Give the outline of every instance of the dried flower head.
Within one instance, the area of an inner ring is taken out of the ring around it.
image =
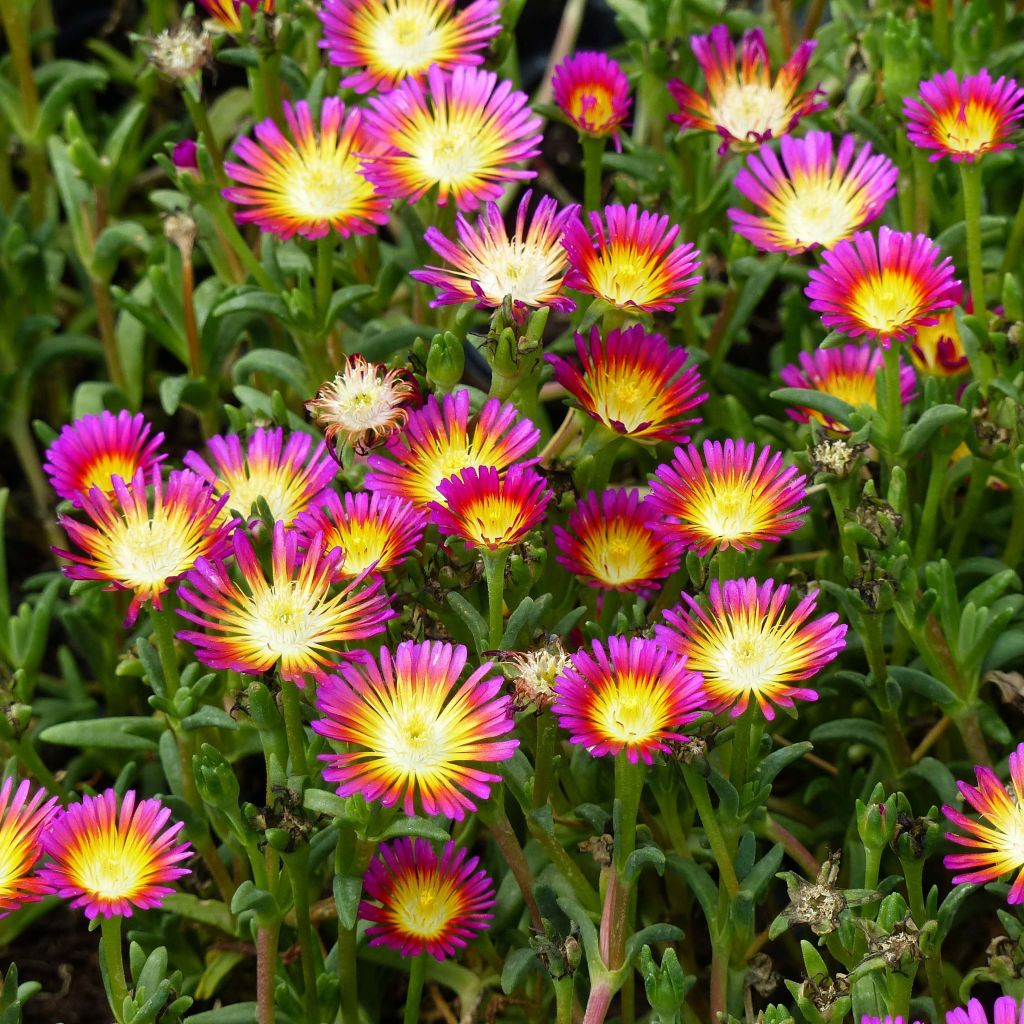
[[[184,21],[174,28],[164,30],[150,40],[149,44],[151,61],[163,75],[172,80],[184,80],[198,76],[212,61],[212,38],[195,19]]]
[[[556,678],[572,667],[572,662],[558,637],[551,637],[545,646],[526,652],[511,652],[502,664],[512,683],[515,696],[514,705],[517,711],[531,706],[536,707],[538,711],[550,707],[555,700],[554,685]]]

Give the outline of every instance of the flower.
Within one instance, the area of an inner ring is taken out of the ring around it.
[[[909,344],[909,354],[914,365],[920,373],[944,377],[958,376],[969,370],[969,363],[953,310],[948,308],[940,313],[935,324],[918,327]],[[974,310],[968,290],[964,288],[959,303],[968,314]]]
[[[200,559],[178,593],[188,607],[179,610],[180,615],[210,632],[182,631],[177,636],[195,646],[197,660],[212,668],[259,675],[276,667],[282,678],[303,687],[306,676],[319,677],[340,653],[339,644],[380,634],[394,614],[383,591],[381,578],[356,578],[338,592],[330,587],[342,557],[341,548],[327,550],[324,534],[313,534],[305,553],[299,557],[299,534],[277,521],[273,533],[270,579],[265,573],[246,534],[236,530],[232,538],[235,562],[242,581],[233,579],[223,559]]]
[[[367,362],[362,356],[345,356],[344,364],[333,379],[323,384],[314,399],[307,402],[306,407],[332,447],[336,444],[339,437],[358,450],[370,447],[401,429],[408,418],[407,406],[417,394],[417,387],[404,369],[387,370],[383,365]]]
[[[386,946],[406,958],[429,952],[436,960],[444,960],[488,928],[495,899],[493,883],[484,870],[478,869],[479,861],[449,840],[439,856],[425,839],[400,838],[380,847],[364,878],[363,887],[367,898],[359,903],[359,918],[371,923],[367,933],[370,946]]]
[[[607,641],[607,651],[600,641],[592,641],[592,655],[583,649],[572,656],[572,665],[556,680],[553,712],[562,728],[570,732],[570,742],[584,746],[592,756],[616,755],[624,751],[629,761],[651,763],[655,752],[668,750],[668,741],[684,739],[676,730],[698,717],[705,703],[701,676],[682,659],[649,640],[612,636]]]
[[[738,191],[767,216],[760,216],[737,209],[727,211],[736,231],[762,250],[797,254],[817,246],[829,248],[879,216],[888,200],[896,194],[897,166],[883,154],[872,154],[870,143],[855,152],[856,140],[852,134],[841,138],[833,167],[833,137],[829,132],[812,131],[799,140],[785,135],[780,142],[782,162],[768,146],[750,157],[733,182]]]
[[[491,466],[501,471],[528,453],[538,441],[540,433],[529,420],[520,419],[514,407],[495,398],[486,401],[471,428],[469,424],[469,391],[464,389],[439,400],[432,394],[424,407],[411,413],[403,433],[389,442],[387,455],[371,455],[368,460],[370,470],[364,482],[367,489],[403,497],[420,507],[444,497],[438,485],[463,469]]]
[[[641,500],[639,491],[613,487],[598,494],[590,492],[577,505],[569,516],[565,527],[555,526],[553,530],[555,543],[560,553],[556,555],[556,561],[590,586],[606,590],[640,591],[656,586],[657,581],[668,578],[680,565],[683,547],[680,542],[651,530],[649,523],[651,515],[647,500]]]
[[[639,212],[635,203],[626,208],[620,205],[605,206],[603,215],[593,210],[589,215],[592,236],[580,220],[571,221],[566,227],[563,242],[569,258],[570,269],[565,280],[566,286],[591,294],[619,308],[671,312],[675,306],[684,301],[700,281],[698,251],[690,242],[671,248],[680,233],[677,224],[670,227],[668,217],[647,211]]]
[[[1024,1004],[1011,997],[1002,996],[995,999],[992,1024],[1024,1024]],[[971,999],[966,1008],[958,1007],[948,1011],[946,1015],[946,1024],[989,1024],[990,1017],[978,999]]]
[[[373,147],[364,129],[363,112],[356,107],[347,111],[341,99],[330,97],[323,100],[318,131],[307,102],[283,103],[283,113],[291,137],[285,135],[272,118],[258,122],[253,129],[257,142],[243,136],[234,146],[235,161],[225,161],[224,169],[234,184],[221,192],[226,199],[244,208],[235,213],[240,223],[256,223],[261,230],[287,240],[297,234],[313,240],[325,237],[333,230],[344,239],[353,234],[370,234],[387,221],[390,199],[379,191],[364,172],[364,154]]]
[[[714,25],[707,36],[691,36],[691,47],[705,77],[707,88],[704,97],[676,78],[668,82],[668,90],[681,109],[679,114],[669,115],[670,119],[683,127],[717,132],[723,140],[719,150],[752,148],[769,139],[784,135],[793,130],[801,118],[827,106],[819,89],[797,94],[797,89],[816,45],[813,41],[802,42],[771,83],[770,63],[762,29],[754,28],[744,34],[741,45],[741,64],[737,72],[735,47],[726,25]]]
[[[837,398],[856,408],[863,406],[876,407],[876,376],[883,369],[884,357],[880,349],[871,345],[846,345],[838,347],[816,350],[810,354],[802,352],[798,355],[799,365],[789,364],[781,369],[780,376],[786,387],[814,390]],[[799,423],[807,423],[811,417],[839,435],[849,433],[848,427],[824,413],[805,407],[789,407],[787,414]],[[901,402],[906,405],[915,395],[915,376],[911,367],[900,359],[900,380]]]
[[[113,494],[113,476],[129,481],[139,469],[147,473],[167,457],[158,450],[165,436],[160,432],[150,438],[151,426],[141,413],[133,415],[125,410],[115,415],[105,411],[97,415],[86,415],[63,427],[58,438],[49,445],[43,467],[53,488],[59,496],[81,507],[87,494],[95,487],[108,496]]]
[[[430,502],[430,518],[443,535],[459,537],[471,547],[499,550],[521,543],[529,533],[543,521],[546,508],[553,496],[544,479],[529,466],[516,464],[510,467],[503,476],[495,467],[469,467],[441,482],[438,487],[443,500]]]
[[[1011,134],[1019,128],[1024,114],[1024,89],[1014,80],[1001,76],[993,82],[989,70],[982,68],[977,75],[967,75],[960,81],[951,69],[919,84],[919,98],[909,97],[904,98],[903,113],[908,122],[908,138],[916,147],[935,151],[928,156],[932,162],[946,157],[956,162],[979,160],[985,153],[1012,148]]]
[[[689,363],[685,350],[671,347],[663,335],[647,333],[639,324],[623,330],[613,329],[603,339],[597,325],[591,328],[588,341],[580,332],[575,335],[576,350],[581,364],[579,371],[566,359],[551,354],[544,357],[554,368],[556,381],[568,390],[588,416],[604,424],[610,430],[642,444],[655,444],[666,439],[682,443],[690,440],[685,428],[700,422],[700,417],[685,415],[707,398],[707,393],[698,393],[702,383],[698,369]]]
[[[508,652],[503,667],[510,676],[515,697],[514,710],[523,710],[533,704],[538,712],[548,707],[554,702],[554,683],[557,677],[572,665],[572,661],[565,651],[558,636],[550,636],[545,646],[524,652]]]
[[[553,100],[572,125],[581,133],[595,137],[614,136],[617,150],[622,148],[617,133],[630,111],[629,85],[627,77],[618,63],[603,52],[581,51],[565,58],[555,69],[551,81]]]
[[[236,33],[242,31],[242,24],[240,14],[241,6],[246,6],[254,13],[262,8],[268,15],[274,13],[275,5],[275,0],[199,0],[200,4],[220,27],[227,31]]]
[[[199,476],[188,471],[172,471],[164,484],[158,467],[152,468],[149,478],[153,498],[147,495],[147,474],[140,468],[127,485],[120,477],[113,477],[114,494],[110,498],[96,486],[82,498],[82,508],[91,523],[85,523],[61,514],[57,520],[72,542],[82,548],[83,554],[54,549],[73,564],[62,567],[66,576],[75,579],[107,581],[109,589],[129,590],[133,593],[125,624],[131,627],[146,601],[159,608],[170,584],[192,569],[200,557],[217,557],[226,549],[228,536],[236,521],[223,518],[224,498],[216,500],[212,491]]]
[[[24,779],[15,787],[15,779],[7,777],[0,788],[0,918],[26,904],[40,899],[52,890],[33,870],[42,854],[41,835],[54,814],[57,802],[57,797],[47,798],[45,790],[38,788],[33,794],[31,783]]]
[[[478,0],[455,12],[455,0],[326,0],[320,12],[325,37],[318,45],[327,50],[330,62],[336,66],[363,69],[343,78],[340,85],[362,94],[375,89],[386,93],[407,77],[423,78],[432,66],[446,72],[461,66],[477,66],[483,62],[483,52],[501,29],[498,0]]]
[[[700,452],[694,445],[676,448],[672,462],[657,467],[647,504],[656,515],[667,517],[667,521],[651,523],[657,532],[678,539],[702,556],[714,550],[759,548],[764,541],[775,541],[799,528],[808,506],[800,505],[806,495],[806,478],[793,467],[782,467],[782,456],[766,446],[759,452],[755,444],[731,439],[724,442],[705,441]]]
[[[296,531],[312,539],[316,533],[323,533],[325,550],[336,547],[342,549],[343,557],[338,566],[338,576],[352,578],[370,571],[381,573],[398,568],[422,538],[426,523],[426,514],[402,498],[363,493],[345,494],[343,499],[333,492],[328,492],[318,505],[299,514],[295,522]]]
[[[199,171],[197,153],[198,149],[197,142],[192,139],[184,139],[175,144],[172,150],[171,158],[175,169],[179,171]]]
[[[938,313],[955,305],[961,293],[961,285],[953,276],[952,260],[948,257],[939,262],[940,251],[937,244],[925,236],[892,231],[883,225],[876,240],[870,232],[857,233],[823,253],[821,267],[810,270],[810,282],[805,289],[811,308],[821,313],[823,325],[852,337],[867,335],[887,347],[892,341],[910,339],[919,326],[936,324]]]
[[[733,718],[745,712],[752,697],[766,720],[775,719],[775,707],[793,708],[795,700],[816,701],[818,694],[812,689],[791,684],[811,678],[845,648],[846,625],[838,625],[838,617],[834,612],[808,622],[816,606],[818,591],[810,591],[787,617],[785,607],[791,587],[749,578],[725,581],[712,580],[708,589],[707,608],[687,594],[681,594],[684,604],[664,613],[665,624],[656,625],[656,642],[677,654],[687,657],[690,669],[703,674],[709,704],[717,713],[728,709]]]
[[[473,210],[483,202],[499,200],[506,182],[531,179],[536,172],[512,167],[539,154],[542,120],[531,111],[526,93],[515,90],[511,82],[498,79],[494,73],[470,67],[458,67],[449,74],[434,65],[427,70],[427,86],[414,79],[406,79],[390,93],[370,100],[366,129],[382,148],[365,163],[366,173],[386,195],[417,201],[436,185],[438,205],[446,205],[452,197],[460,210]]]
[[[156,909],[173,890],[167,883],[189,874],[191,870],[178,865],[193,854],[188,841],[174,844],[185,823],[179,821],[168,826],[171,811],[155,798],[137,801],[135,792],[129,789],[120,804],[113,788],[95,796],[87,796],[57,815],[51,826],[42,833],[42,846],[51,861],[40,868],[39,875],[58,896],[72,899],[72,907],[83,907],[87,918],[131,917],[134,909]]]
[[[290,432],[286,442],[283,428],[266,429],[261,427],[254,430],[244,449],[239,435],[212,436],[208,441],[209,456],[215,467],[211,467],[198,453],[191,451],[184,456],[183,463],[212,485],[217,496],[228,495],[227,506],[247,517],[253,514],[258,498],[265,501],[275,521],[290,525],[300,511],[324,498],[325,492],[337,474],[337,466],[321,441],[313,449],[313,438],[302,432]]]
[[[339,675],[327,676],[318,687],[316,705],[323,717],[313,722],[313,730],[347,747],[343,752],[319,755],[327,782],[338,783],[338,794],[345,797],[360,792],[367,800],[400,806],[406,815],[414,815],[417,802],[428,816],[439,814],[461,820],[468,811],[476,811],[475,799],[487,799],[492,784],[500,781],[500,776],[477,768],[475,764],[504,761],[512,756],[520,741],[500,738],[513,730],[509,696],[498,696],[504,680],[499,676],[487,677],[493,666],[488,662],[476,669],[460,686],[458,681],[467,661],[467,648],[434,641],[419,643],[402,642],[393,655],[382,646],[378,663],[371,658],[338,666]]]
[[[963,781],[958,781],[958,789],[969,805],[981,815],[982,821],[975,821],[948,805],[943,806],[943,813],[951,823],[964,833],[948,832],[945,837],[952,842],[976,852],[946,855],[943,866],[959,873],[953,876],[953,884],[968,883],[983,884],[995,881],[1011,872],[1017,872],[1006,901],[1011,905],[1024,903],[1024,853],[1021,846],[1021,837],[1024,833],[1024,744],[1019,744],[1009,758],[1010,786],[1004,785],[989,767],[975,766],[977,789]]]
[[[569,313],[576,305],[561,294],[567,259],[562,243],[565,227],[577,214],[578,206],[571,205],[560,210],[556,201],[548,197],[541,197],[528,228],[526,219],[532,192],[527,191],[519,203],[513,235],[509,237],[500,208],[495,203],[487,203],[474,228],[460,213],[456,218],[457,245],[435,227],[428,228],[424,237],[433,250],[450,264],[452,269],[428,265],[425,269],[412,271],[410,276],[439,290],[438,297],[431,302],[432,306],[470,302],[486,308],[498,308],[509,295],[513,303],[530,307],[549,306]]]

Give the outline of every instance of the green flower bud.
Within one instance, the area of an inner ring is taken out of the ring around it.
[[[434,336],[426,358],[427,376],[428,380],[438,392],[449,393],[462,379],[465,363],[463,343],[450,332],[443,332]]]
[[[889,13],[882,39],[882,89],[886,104],[895,114],[901,114],[904,97],[916,94],[922,77],[922,45],[918,19],[908,21]]]

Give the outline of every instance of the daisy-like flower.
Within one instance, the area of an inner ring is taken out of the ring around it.
[[[806,494],[806,478],[793,467],[783,467],[782,455],[766,447],[759,451],[754,443],[730,439],[724,442],[704,441],[702,452],[693,445],[676,448],[672,462],[658,466],[647,502],[652,513],[665,519],[660,522],[652,518],[654,531],[679,540],[702,556],[714,550],[759,548],[763,542],[773,542],[801,527],[807,506],[802,504]]]
[[[962,293],[961,284],[955,279],[951,258],[940,259],[939,246],[926,236],[892,231],[884,226],[879,229],[878,240],[869,232],[857,233],[823,253],[821,266],[810,271],[810,281],[805,290],[811,309],[821,312],[823,325],[852,337],[866,336],[878,340],[885,348],[893,341],[910,339],[919,327],[936,324],[939,313],[955,305]]]
[[[569,516],[565,527],[554,526],[554,539],[559,552],[555,557],[558,563],[593,588],[634,592],[650,588],[668,577],[679,567],[684,547],[679,541],[652,531],[649,523],[652,515],[646,500],[641,500],[639,491],[614,487],[599,494],[591,492],[581,500]]]
[[[401,429],[405,424],[408,416],[407,407],[417,394],[417,387],[403,369],[387,370],[384,366],[367,362],[362,356],[345,356],[345,363],[333,379],[323,384],[314,399],[307,402],[306,407],[317,425],[324,431],[328,444],[333,447],[340,438],[358,450],[369,448]]]
[[[514,407],[493,398],[487,401],[471,426],[469,414],[469,391],[464,389],[438,401],[434,394],[429,397],[424,407],[411,413],[405,431],[388,443],[388,455],[371,455],[367,461],[371,470],[364,479],[367,489],[402,497],[421,507],[443,498],[439,484],[465,469],[489,466],[502,471],[528,454],[539,440],[540,433],[529,420],[520,419]]]
[[[513,465],[503,475],[494,467],[467,468],[437,485],[444,501],[432,501],[430,508],[431,521],[436,524],[443,535],[459,537],[471,547],[492,550],[504,549],[519,543],[543,521],[546,508],[553,496],[544,479],[529,466]]]
[[[584,746],[592,756],[616,755],[624,750],[629,761],[651,763],[655,752],[668,750],[668,742],[685,738],[675,730],[697,718],[705,705],[702,677],[684,659],[648,640],[612,636],[607,641],[607,651],[600,641],[593,641],[592,654],[584,649],[572,655],[572,665],[556,680],[553,712],[562,728],[570,732],[570,742]]]
[[[43,849],[51,860],[40,869],[40,878],[59,896],[72,899],[71,906],[83,908],[87,918],[131,917],[134,909],[152,909],[161,906],[165,897],[174,891],[169,883],[192,872],[179,864],[193,854],[188,841],[176,842],[184,822],[169,823],[171,811],[155,798],[137,801],[135,792],[129,789],[120,804],[113,788],[95,796],[86,796],[60,813],[42,835]]]
[[[1011,997],[1003,996],[995,999],[992,1018],[978,999],[971,999],[966,1008],[958,1007],[948,1011],[946,1017],[946,1024],[991,1024],[1017,1024],[1024,1024],[1024,1004]]]
[[[1012,872],[1017,873],[1007,898],[1010,904],[1024,904],[1024,856],[1019,838],[1024,832],[1024,744],[1019,744],[1009,758],[1010,786],[1003,784],[989,767],[975,766],[977,788],[964,781],[958,781],[958,789],[968,804],[981,815],[981,821],[975,821],[948,805],[943,806],[943,812],[949,821],[962,832],[947,832],[946,839],[973,852],[947,855],[943,866],[959,873],[953,876],[953,884],[967,883],[986,884]]]
[[[956,162],[978,160],[986,153],[1014,147],[1010,136],[1019,128],[1024,117],[1024,89],[1015,80],[1000,76],[994,82],[988,70],[983,68],[975,75],[967,75],[961,81],[951,69],[919,84],[919,97],[905,97],[903,111],[908,123],[908,139],[917,147],[935,151],[928,157],[932,162],[946,157]]]
[[[529,307],[549,306],[567,312],[573,310],[575,303],[560,294],[568,261],[561,241],[566,225],[576,217],[578,206],[572,205],[559,210],[557,202],[549,197],[541,197],[528,227],[526,221],[532,192],[528,190],[520,201],[513,234],[509,236],[499,206],[487,203],[474,228],[460,213],[456,218],[457,243],[449,239],[435,227],[428,228],[424,237],[433,250],[451,265],[451,269],[429,265],[425,269],[412,271],[410,277],[439,289],[432,306],[472,302],[483,308],[498,308],[509,295],[514,304]]]
[[[799,353],[799,365],[789,364],[780,370],[782,382],[788,387],[819,391],[837,398],[856,408],[866,405],[876,409],[876,378],[885,363],[881,349],[871,345],[846,345],[840,347],[816,350],[812,353]],[[847,427],[822,412],[803,407],[787,408],[788,415],[798,422],[805,423],[812,418],[834,433],[843,434],[850,433]],[[912,367],[900,360],[900,380],[901,402],[907,404],[915,396],[915,377]]]
[[[91,522],[84,523],[63,514],[57,519],[71,541],[82,549],[82,554],[54,549],[72,563],[62,569],[69,578],[106,581],[109,589],[121,589],[133,592],[125,624],[131,627],[144,603],[151,602],[158,609],[169,586],[194,567],[199,557],[218,557],[227,547],[229,534],[236,522],[223,516],[225,498],[215,499],[210,487],[195,473],[174,470],[164,484],[158,467],[152,468],[148,480],[153,496],[147,494],[147,475],[140,468],[127,485],[120,477],[113,478],[113,497],[109,497],[96,487],[82,498],[82,509]]]
[[[461,820],[468,811],[476,811],[474,799],[485,800],[501,776],[479,769],[476,764],[500,762],[510,758],[520,742],[515,738],[501,739],[514,728],[510,710],[510,697],[499,695],[504,679],[490,675],[492,663],[484,663],[460,685],[458,680],[467,662],[467,648],[434,641],[418,643],[402,642],[393,655],[382,646],[378,663],[371,659],[338,665],[340,675],[326,677],[318,687],[316,704],[323,717],[313,722],[313,730],[347,747],[343,752],[318,755],[325,764],[324,779],[337,784],[339,796],[358,794],[387,806],[399,805],[407,816],[413,815],[418,804],[428,816],[439,814]]]
[[[297,234],[309,239],[319,239],[334,231],[344,238],[354,234],[370,234],[387,221],[390,198],[380,193],[364,172],[364,154],[374,148],[364,129],[363,112],[355,108],[347,111],[341,100],[332,96],[323,100],[318,128],[306,101],[282,105],[290,135],[285,135],[272,118],[265,119],[254,126],[255,141],[243,136],[234,146],[235,161],[225,162],[225,171],[235,184],[222,190],[225,198],[243,208],[235,212],[239,223],[256,223],[262,230],[287,240]]]
[[[939,314],[935,325],[919,327],[909,343],[909,354],[914,365],[920,373],[942,377],[960,376],[969,369],[969,363],[953,310],[945,310]],[[974,310],[968,290],[964,289],[959,303],[968,314]]]
[[[539,154],[542,120],[531,112],[527,95],[515,89],[510,81],[498,79],[494,73],[470,67],[458,67],[450,74],[433,65],[427,72],[427,86],[414,79],[405,79],[396,89],[382,97],[371,98],[366,129],[382,148],[364,164],[366,172],[384,194],[414,202],[436,186],[440,206],[453,199],[460,210],[473,210],[483,202],[499,200],[506,182],[533,178],[536,172],[512,166]]]
[[[691,36],[691,47],[705,77],[707,91],[703,96],[676,78],[668,82],[668,89],[680,108],[680,114],[670,115],[670,119],[684,127],[717,133],[723,140],[719,150],[755,148],[768,139],[780,137],[792,131],[801,118],[826,107],[820,88],[801,93],[797,92],[816,44],[812,41],[802,42],[772,83],[769,57],[762,29],[754,28],[744,34],[741,44],[740,67],[736,62],[736,49],[726,25],[713,26],[707,36]]]
[[[566,286],[595,296],[619,308],[669,312],[686,299],[700,280],[698,251],[690,242],[673,247],[681,229],[676,225],[670,226],[668,217],[648,211],[640,212],[635,204],[625,207],[616,204],[604,207],[603,215],[593,210],[589,215],[591,234],[580,220],[573,220],[566,226],[563,243],[568,254],[570,268],[565,280]]]
[[[888,200],[896,194],[897,167],[887,156],[872,153],[868,142],[857,152],[855,136],[846,134],[840,141],[833,166],[833,137],[829,132],[812,131],[802,138],[784,137],[780,141],[781,160],[768,146],[748,158],[746,167],[737,174],[733,185],[765,215],[761,217],[736,208],[727,211],[736,231],[762,250],[797,254],[817,246],[829,248],[879,216]]]
[[[268,15],[274,13],[275,5],[275,0],[199,0],[200,4],[210,16],[220,27],[229,32],[238,32],[242,30],[240,11],[243,6],[247,7],[254,13],[259,10],[265,11]]]
[[[813,689],[792,684],[810,679],[844,649],[847,626],[839,624],[834,612],[808,622],[817,605],[817,591],[809,592],[787,616],[785,605],[791,587],[753,578],[710,582],[706,607],[685,593],[681,595],[685,604],[664,613],[665,625],[656,625],[656,642],[679,655],[685,656],[691,669],[703,674],[709,704],[717,713],[728,709],[732,718],[744,713],[752,698],[766,719],[773,720],[776,707],[793,708],[795,700],[814,701],[818,695]]]
[[[597,137],[614,136],[616,149],[621,149],[618,132],[630,112],[629,81],[619,64],[602,52],[581,51],[565,59],[554,71],[551,84],[553,100],[572,125],[581,133]]]
[[[86,415],[63,427],[58,438],[48,446],[43,467],[56,494],[79,507],[94,486],[107,495],[113,494],[112,477],[117,476],[129,481],[139,469],[147,473],[167,457],[158,450],[165,436],[162,432],[150,437],[151,427],[141,413],[133,415],[126,411],[115,414],[105,411],[97,415]]]
[[[689,364],[685,350],[671,347],[661,334],[648,334],[640,324],[623,330],[613,329],[603,339],[597,325],[591,328],[589,340],[579,333],[575,335],[576,350],[581,364],[579,371],[566,359],[551,354],[544,357],[554,368],[555,380],[570,392],[586,414],[612,430],[644,445],[668,440],[684,443],[690,440],[687,427],[700,422],[700,417],[686,415],[708,397],[700,390],[702,383],[697,366]]]
[[[362,94],[375,89],[385,93],[407,77],[422,78],[433,65],[446,72],[461,66],[477,66],[483,62],[483,52],[500,30],[500,12],[497,0],[476,0],[461,10],[455,11],[455,0],[326,0],[320,12],[325,38],[318,44],[327,51],[331,63],[339,67],[363,69],[343,78],[340,85]]]
[[[343,553],[336,547],[327,552],[324,534],[314,534],[304,554],[299,553],[300,534],[277,522],[273,534],[270,579],[266,575],[247,536],[240,530],[232,534],[233,554],[241,580],[236,583],[223,559],[201,559],[178,592],[187,606],[178,613],[207,631],[185,630],[177,635],[195,646],[198,660],[209,667],[259,675],[276,667],[281,677],[303,687],[306,677],[318,677],[344,653],[339,645],[379,634],[394,614],[382,589],[382,578],[356,578],[341,590],[331,588]]]
[[[53,816],[57,802],[57,797],[47,798],[44,790],[40,788],[33,793],[30,781],[22,780],[15,789],[16,780],[8,777],[0,787],[0,918],[26,904],[40,899],[52,890],[33,870],[42,854],[41,834]]]
[[[325,492],[337,474],[337,465],[321,441],[315,445],[311,435],[291,431],[286,442],[283,428],[256,428],[243,450],[242,439],[236,434],[211,437],[208,442],[210,464],[194,451],[187,452],[182,462],[211,485],[218,496],[227,496],[226,507],[236,510],[243,516],[254,515],[257,498],[265,500],[275,520],[289,526],[300,511],[326,497]]]
[[[311,539],[317,533],[323,533],[325,549],[340,548],[344,555],[338,567],[338,576],[353,578],[370,571],[381,573],[398,568],[423,537],[427,515],[402,498],[367,493],[347,494],[342,498],[332,491],[317,506],[300,513],[295,522],[295,530]]]
[[[370,946],[386,946],[406,958],[428,953],[439,961],[451,956],[488,927],[495,898],[494,886],[486,872],[479,868],[479,860],[449,840],[439,856],[427,840],[402,837],[380,847],[364,878],[363,888],[367,898],[359,903],[359,918],[371,923],[367,933]]]

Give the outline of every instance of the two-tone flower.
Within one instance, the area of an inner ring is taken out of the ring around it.
[[[57,797],[47,797],[45,790],[33,787],[29,779],[18,781],[8,776],[0,786],[0,918],[28,903],[37,901],[53,890],[35,869],[42,855],[41,837],[56,812]]]
[[[551,82],[553,100],[564,116],[581,134],[599,138],[612,136],[617,149],[622,149],[618,132],[630,112],[629,82],[620,65],[604,52],[580,51],[563,60],[554,70]]]

